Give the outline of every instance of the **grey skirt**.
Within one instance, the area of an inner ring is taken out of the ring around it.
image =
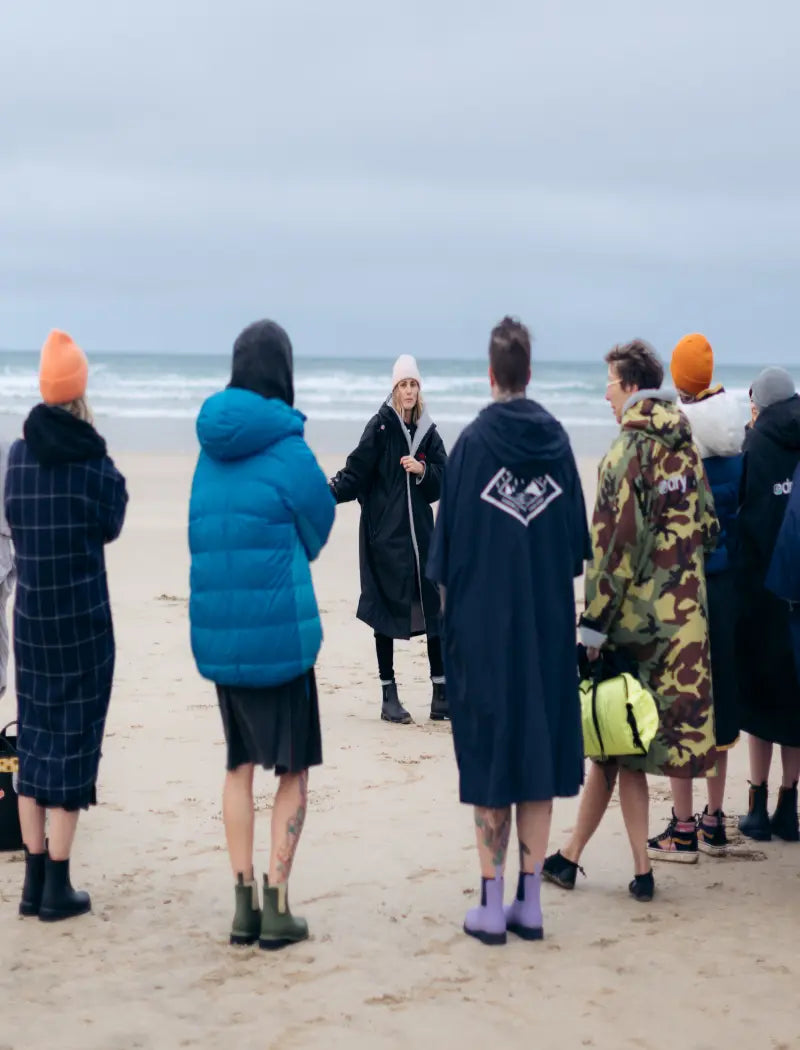
[[[256,688],[231,687],[216,685],[227,749],[226,767],[230,772],[244,764],[252,764],[275,770],[276,775],[299,772],[322,763],[321,731],[315,674],[313,669],[297,678],[280,686]]]

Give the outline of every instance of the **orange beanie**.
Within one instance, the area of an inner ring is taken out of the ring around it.
[[[47,404],[62,405],[82,397],[86,392],[88,377],[88,361],[83,351],[76,345],[68,334],[59,330],[52,330],[48,336],[41,350],[39,378],[40,390],[43,399]]]
[[[710,387],[713,373],[713,351],[708,341],[702,334],[694,333],[685,336],[678,342],[672,354],[670,367],[673,381],[677,389],[693,395],[698,395]]]

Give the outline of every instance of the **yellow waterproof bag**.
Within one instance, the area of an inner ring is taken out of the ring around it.
[[[646,755],[658,729],[659,719],[657,706],[652,696],[631,673],[623,673],[598,681],[599,676],[583,679],[579,686],[585,757],[602,760],[617,756]]]

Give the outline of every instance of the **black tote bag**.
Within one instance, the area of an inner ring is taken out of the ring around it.
[[[16,747],[16,736],[12,736],[7,732],[17,722],[10,722],[0,732],[0,851],[14,851],[21,850],[23,845],[19,819],[16,787],[19,765]]]

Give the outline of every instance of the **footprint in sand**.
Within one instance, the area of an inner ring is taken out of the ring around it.
[[[396,1006],[402,1005],[409,1001],[409,997],[405,996],[388,993],[381,994],[383,995],[370,997],[364,1000],[365,1005]]]
[[[721,859],[726,860],[741,860],[758,862],[767,861],[767,854],[762,851],[743,844],[733,844],[728,847],[726,852]]]
[[[456,944],[463,943],[463,935],[460,931],[445,940],[432,940],[424,947],[413,953],[415,958],[433,955],[441,955],[450,956],[453,948]]]
[[[438,875],[439,873],[438,869],[428,868],[423,868],[406,876],[407,880],[412,881],[417,881],[428,877],[432,875]]]

